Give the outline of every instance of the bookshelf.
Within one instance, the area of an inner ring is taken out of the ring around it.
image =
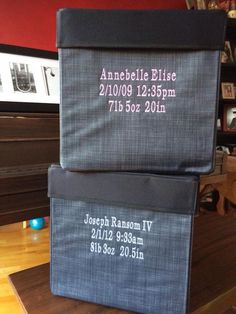
[[[219,118],[221,122],[221,126],[218,130],[217,135],[217,145],[228,146],[231,151],[236,144],[236,128],[230,128],[230,121],[232,121],[234,108],[236,110],[236,19],[228,19],[226,34],[226,42],[228,42],[230,46],[231,54],[226,63],[222,63],[221,68],[221,81],[220,88],[219,111]],[[227,90],[228,86],[232,92],[232,95],[227,95]],[[224,88],[226,92],[224,94]]]

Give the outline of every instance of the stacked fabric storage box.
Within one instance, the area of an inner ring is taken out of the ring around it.
[[[62,168],[53,165],[49,170],[49,195],[51,199],[51,290],[55,294],[148,314],[155,313],[174,314],[187,313],[188,305],[189,269],[191,258],[191,242],[194,212],[196,208],[199,174],[208,173],[214,168],[215,131],[217,111],[220,57],[220,49],[223,49],[226,17],[222,11],[147,11],[64,9],[58,12],[58,41],[61,78],[61,103],[60,108],[61,130],[61,149],[60,160]]]

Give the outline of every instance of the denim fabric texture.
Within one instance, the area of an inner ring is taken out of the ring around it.
[[[138,171],[174,173],[208,173],[214,165],[213,154],[215,146],[216,121],[218,96],[219,68],[219,51],[160,51],[135,49],[131,50],[98,49],[86,49],[70,48],[68,49],[59,49],[59,55],[61,74],[61,104],[60,108],[61,138],[60,161],[64,169],[79,171],[88,170]],[[148,73],[148,80],[137,81],[137,75],[134,79],[126,80],[108,79],[108,72],[125,72],[126,68],[129,73],[142,69]],[[152,69],[159,69],[163,72],[159,76],[162,80],[152,81]],[[172,81],[167,81],[163,71],[174,74]],[[151,97],[153,87],[155,96]],[[130,112],[132,103],[134,112]],[[160,112],[163,108],[166,112]]]
[[[220,66],[220,50],[224,43],[226,13],[219,10],[212,11],[146,10],[113,10],[61,9],[57,16],[57,45],[59,49],[60,77],[60,166],[52,166],[49,170],[49,184],[48,193],[51,204],[51,255],[50,286],[53,294],[146,314],[187,314],[188,310],[193,221],[197,201],[199,177],[194,175],[205,174],[213,171],[214,163]],[[218,31],[203,34],[207,27]]]
[[[147,314],[161,313],[170,314],[182,314],[187,312],[192,224],[193,216],[189,215],[157,212],[99,205],[92,203],[59,199],[51,199],[51,216],[52,220],[51,235],[51,289],[54,294],[78,299]],[[115,216],[118,220],[137,222],[143,229],[143,220],[152,221],[151,231],[135,230],[116,228],[111,226]],[[102,228],[84,223],[88,214],[92,217],[101,218],[106,216],[109,222],[109,226]],[[95,239],[97,230],[101,230],[101,237],[106,229],[108,232],[108,239],[113,239],[108,241]],[[109,255],[108,247],[114,249],[115,255]],[[132,233],[132,243],[124,242],[129,240],[129,233]],[[94,253],[95,248],[100,252]],[[138,241],[144,245],[134,243]]]
[[[189,276],[191,256],[193,217],[196,207],[198,187],[198,177],[163,176],[153,175],[151,180],[144,174],[129,174],[123,174],[124,181],[128,180],[137,194],[141,194],[143,185],[148,196],[143,196],[144,200],[141,206],[135,208],[134,201],[130,204],[127,186],[121,186],[122,173],[101,174],[97,173],[92,175],[100,191],[97,195],[90,191],[90,184],[87,178],[88,174],[64,171],[57,166],[52,166],[49,172],[49,196],[51,200],[51,290],[54,294],[147,314],[161,313],[168,314],[186,314],[188,306]],[[155,193],[160,196],[160,200],[156,199],[156,207],[150,210],[149,199]],[[167,187],[167,180],[169,185],[175,191],[170,200],[168,188],[164,190],[160,188],[161,182]],[[185,204],[181,207],[183,196],[183,186],[187,191]],[[106,199],[104,191],[112,193],[112,198]],[[114,185],[114,189],[107,188],[106,181]],[[57,185],[55,181],[66,187],[65,191]],[[77,180],[82,187],[76,190]],[[68,193],[69,189],[73,189],[73,194]],[[164,197],[169,200],[164,203]],[[154,186],[158,187],[155,192]]]

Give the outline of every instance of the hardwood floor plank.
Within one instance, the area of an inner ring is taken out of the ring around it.
[[[30,228],[23,229],[21,222],[16,224],[6,225],[0,227],[0,314],[22,314],[22,308],[18,301],[10,284],[9,285],[8,275],[40,264],[43,264],[49,261],[49,229],[48,227],[38,231]]]

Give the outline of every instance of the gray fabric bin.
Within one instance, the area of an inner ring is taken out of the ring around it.
[[[187,314],[188,304],[189,278],[191,256],[193,217],[196,205],[198,186],[198,178],[191,176],[165,176],[131,173],[86,173],[68,172],[57,166],[52,166],[49,170],[49,195],[51,199],[51,290],[53,294],[68,297],[147,314],[161,313],[166,314]]]
[[[226,14],[221,10],[204,11],[170,10],[109,10],[63,9],[58,12],[57,21],[57,44],[59,51],[61,90],[60,116],[61,122],[61,143],[60,162],[63,169],[84,171],[88,170],[135,171],[201,174],[210,172],[214,165],[214,156],[220,68],[220,51],[224,46],[224,38],[226,22]]]

